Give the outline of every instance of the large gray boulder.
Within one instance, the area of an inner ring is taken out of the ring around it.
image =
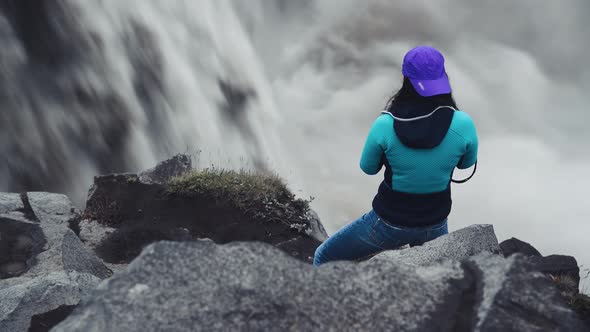
[[[91,274],[61,271],[34,278],[24,277],[0,281],[0,331],[27,331],[30,326],[32,317],[36,315],[45,314],[64,307],[75,306],[99,284],[100,280]]]
[[[360,331],[398,330],[403,331],[496,331],[499,325],[503,331],[534,331],[550,328],[554,331],[569,331],[582,326],[574,313],[567,309],[547,280],[529,271],[519,255],[506,259],[498,255],[482,254],[462,263],[448,260],[428,266],[401,264],[396,260],[373,260],[361,263],[343,262],[329,263],[317,268],[298,261],[268,244],[256,243],[233,243],[221,246],[205,240],[191,243],[162,242],[151,245],[123,272],[105,281],[63,322],[51,331],[156,331],[163,330],[186,331]],[[511,293],[516,299],[511,302]]]
[[[398,250],[386,251],[375,256],[371,260],[380,260],[397,261],[414,265],[430,265],[441,260],[449,260],[462,261],[483,252],[488,252],[497,254],[502,253],[492,225],[473,225],[456,231],[428,242],[422,245],[403,250]]]

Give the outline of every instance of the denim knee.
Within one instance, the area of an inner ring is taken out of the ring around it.
[[[322,260],[322,252],[323,242],[321,245],[316,248],[314,255],[313,265],[317,267],[318,266],[323,263]]]

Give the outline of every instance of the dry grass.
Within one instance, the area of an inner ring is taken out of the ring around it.
[[[183,197],[212,200],[222,206],[228,206],[242,211],[245,215],[262,221],[273,222],[283,222],[293,227],[307,220],[306,216],[309,212],[309,200],[298,199],[288,188],[285,182],[277,175],[244,170],[237,171],[214,168],[210,168],[202,170],[194,171],[172,180],[168,186],[168,193],[172,195],[178,195]]]
[[[584,319],[588,320],[590,317],[590,297],[586,295],[579,292],[577,286],[576,282],[570,277],[566,276],[550,276],[551,280],[556,284],[562,295],[565,299],[570,307],[572,309],[580,315]]]

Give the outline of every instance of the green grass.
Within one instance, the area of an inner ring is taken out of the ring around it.
[[[285,182],[277,175],[245,170],[238,171],[215,168],[210,168],[191,172],[171,180],[168,186],[168,194],[190,198],[212,200],[220,206],[225,206],[238,209],[249,217],[268,222],[283,222],[293,227],[298,222],[304,222],[309,211],[310,200],[298,199],[288,188]]]

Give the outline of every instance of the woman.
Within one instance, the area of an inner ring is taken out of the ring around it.
[[[465,169],[475,165],[477,160],[478,142],[475,125],[469,115],[456,109],[448,77],[445,70],[443,55],[433,47],[421,46],[409,51],[404,58],[403,71],[404,78],[402,87],[387,105],[385,110],[372,125],[362,153],[360,167],[366,174],[375,175],[385,166],[385,177],[373,201],[373,209],[357,220],[341,229],[320,246],[315,252],[314,265],[318,266],[329,261],[362,259],[384,250],[392,249],[408,244],[412,246],[420,245],[448,233],[447,218],[451,210],[451,181],[454,168]]]

